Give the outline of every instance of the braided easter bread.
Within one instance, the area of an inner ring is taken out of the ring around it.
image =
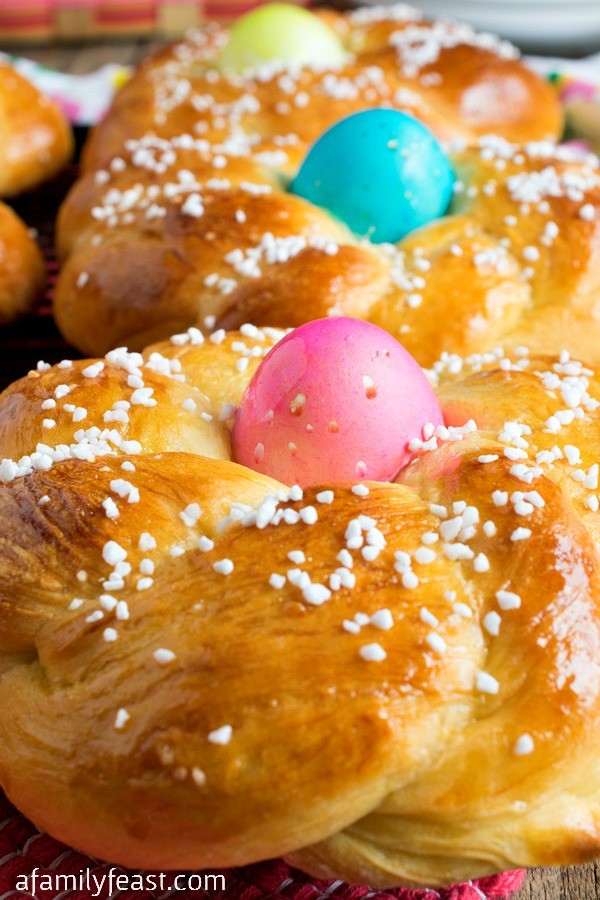
[[[66,164],[73,150],[73,139],[69,124],[58,106],[9,65],[0,62],[0,196],[11,196],[34,187],[55,174]]]
[[[45,281],[45,268],[41,253],[22,220],[7,206],[0,202],[0,326],[6,324],[29,310],[41,294]]]
[[[67,121],[55,103],[40,93],[36,87],[7,64],[0,63],[0,196],[11,196],[36,185],[55,174],[66,162],[72,151],[72,135]],[[9,207],[0,202],[0,326],[29,311],[39,297],[45,282],[45,271],[41,254],[23,222]]]
[[[592,858],[600,852],[599,809],[595,783],[600,742],[600,655],[598,474],[600,381],[592,370],[568,357],[530,357],[525,351],[444,358],[431,372],[447,423],[414,442],[415,460],[392,482],[291,488],[230,462],[228,422],[257,365],[282,332],[245,326],[238,332],[205,338],[195,328],[139,355],[117,350],[101,360],[42,365],[0,396],[0,623],[0,783],[15,804],[49,833],[93,855],[130,866],[177,868],[223,867],[281,855],[312,873],[385,886],[400,882],[433,885],[472,877],[515,865],[571,863]]]
[[[56,291],[55,316],[67,340],[88,354],[103,353],[122,342],[135,350],[189,326],[237,328],[244,322],[291,327],[316,317],[342,313],[369,319],[401,337],[422,364],[431,364],[442,351],[463,353],[487,351],[499,342],[517,344],[539,330],[542,350],[562,347],[542,338],[560,320],[586,334],[592,311],[586,299],[595,259],[597,174],[591,163],[571,163],[542,140],[560,134],[560,112],[550,88],[520,63],[509,46],[462,26],[420,21],[417,11],[401,6],[346,14],[320,13],[340,36],[351,58],[336,70],[271,63],[240,76],[217,69],[228,32],[214,25],[151,57],[116,98],[111,111],[92,136],[85,153],[85,171],[64,204],[59,219],[59,245],[64,264]],[[463,144],[451,158],[459,177],[450,218],[438,219],[397,245],[361,241],[327,211],[286,190],[311,142],[335,121],[357,110],[385,106],[411,111],[443,138]]]

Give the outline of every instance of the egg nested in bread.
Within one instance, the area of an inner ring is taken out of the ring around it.
[[[547,278],[539,291],[531,291],[530,263],[520,255],[525,246],[540,244],[546,224],[573,217],[576,211],[557,194],[548,215],[520,213],[506,185],[512,174],[535,178],[538,169],[576,167],[554,156],[553,146],[540,142],[560,134],[560,109],[551,88],[518,61],[514,48],[463,26],[421,20],[418,13],[403,6],[345,14],[319,13],[339,35],[349,57],[335,66],[290,64],[275,60],[241,74],[221,72],[220,61],[229,33],[212,25],[150,58],[116,98],[112,109],[86,146],[84,173],[63,207],[59,221],[59,241],[64,263],[56,294],[56,316],[63,333],[86,353],[102,353],[121,343],[135,349],[189,326],[237,328],[244,322],[289,327],[329,315],[341,314],[369,319],[402,340],[422,365],[429,365],[444,351],[466,354],[493,348],[521,323],[530,305],[542,305]],[[358,238],[328,212],[286,191],[310,145],[334,123],[356,111],[387,106],[413,114],[444,142],[463,143],[449,154],[458,179],[450,220],[438,219],[398,244],[373,245]],[[575,269],[572,235],[565,244],[571,279],[561,295],[572,299],[588,267],[583,257]],[[538,270],[545,276],[548,251],[542,246]],[[465,257],[459,261],[447,252],[456,244]],[[518,217],[518,228],[505,225],[504,216]],[[596,201],[587,191],[582,206]],[[453,322],[439,307],[453,309]],[[580,240],[592,247],[589,231]]]
[[[399,883],[444,884],[516,865],[561,864],[595,857],[600,845],[593,777],[600,743],[598,472],[600,382],[593,369],[569,356],[545,357],[517,351],[443,357],[429,373],[447,421],[410,442],[415,458],[392,483],[361,481],[308,488],[281,484],[230,461],[229,428],[256,366],[284,332],[247,325],[238,332],[204,335],[194,328],[140,354],[116,350],[103,359],[39,367],[0,397],[0,783],[18,808],[55,836],[88,853],[125,865],[164,869],[232,866],[281,854],[310,873],[384,887]]]

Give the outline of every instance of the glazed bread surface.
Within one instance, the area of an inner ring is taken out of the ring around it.
[[[562,116],[552,89],[523,65],[511,46],[462,26],[421,20],[417,11],[401,6],[345,14],[321,13],[343,40],[349,59],[343,67],[331,70],[272,63],[241,75],[222,73],[217,66],[229,33],[214,25],[152,56],[117,96],[107,118],[95,129],[84,154],[84,173],[64,204],[59,219],[59,249],[64,262],[56,293],[55,318],[67,339],[86,353],[98,355],[121,343],[135,349],[191,326],[237,328],[244,322],[291,327],[314,318],[340,313],[370,319],[401,339],[422,364],[429,365],[443,352],[481,352],[532,328],[530,321],[555,290],[560,313],[569,320],[593,314],[578,307],[577,298],[595,266],[597,174],[591,162],[573,163],[547,142],[559,136]],[[384,105],[410,111],[450,145],[458,180],[450,216],[431,223],[397,245],[376,245],[356,237],[330,214],[287,190],[311,142],[331,125],[353,111]],[[580,202],[567,195],[572,179],[579,187]],[[561,280],[557,276],[557,240],[561,248]],[[591,220],[579,221],[580,207],[592,212]],[[533,190],[513,188],[521,180],[533,183]],[[444,312],[450,305],[456,313],[451,324]],[[555,319],[538,327],[554,329]]]
[[[12,196],[36,186],[59,171],[70,157],[73,147],[70,127],[57,105],[8,64],[0,63],[0,197]],[[41,294],[45,281],[45,271],[42,255],[26,226],[12,209],[0,202],[0,327],[30,311]]]
[[[81,850],[122,865],[163,869],[231,866],[282,855],[313,874],[384,887],[399,883],[440,885],[513,866],[580,862],[599,855],[597,772],[600,743],[600,655],[598,474],[600,382],[592,369],[568,356],[530,356],[525,349],[442,359],[431,370],[447,425],[414,440],[415,459],[393,483],[331,484],[301,492],[237,465],[230,458],[229,423],[256,366],[283,332],[246,326],[236,333],[217,332],[208,340],[195,328],[140,354],[112,351],[105,359],[41,366],[0,396],[0,731],[0,783],[13,802],[41,828]]]
[[[46,279],[44,263],[40,250],[23,222],[12,209],[0,202],[0,326],[7,324],[19,316],[28,312],[41,295]]]
[[[0,63],[0,196],[11,196],[32,188],[56,174],[67,162],[73,152],[73,140],[70,127],[64,115],[55,102],[40,92],[35,86],[8,64]]]

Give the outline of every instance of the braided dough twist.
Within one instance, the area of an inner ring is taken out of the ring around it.
[[[291,489],[230,462],[228,420],[260,359],[282,332],[249,327],[207,340],[195,328],[139,355],[116,350],[105,359],[43,366],[4,392],[0,402],[0,588],[0,782],[13,802],[41,827],[81,850],[124,865],[157,868],[221,867],[282,855],[311,872],[385,887],[395,883],[442,884],[516,865],[561,864],[592,859],[599,851],[596,763],[600,749],[600,665],[598,472],[600,379],[565,352],[558,358],[496,353],[441,361],[432,373],[448,426],[423,442],[415,460],[394,482]]]
[[[87,143],[84,174],[64,204],[59,221],[60,252],[65,262],[56,293],[56,321],[70,343],[93,355],[124,343],[135,350],[189,326],[237,328],[245,322],[289,328],[311,319],[340,313],[370,319],[399,337],[423,365],[429,365],[443,352],[482,352],[506,340],[519,342],[533,330],[532,320],[557,290],[559,311],[543,320],[541,330],[554,329],[557,316],[579,319],[578,300],[595,269],[597,176],[591,164],[580,166],[557,158],[546,140],[560,132],[560,112],[551,88],[516,60],[514,48],[462,26],[419,21],[417,11],[402,6],[342,15],[323,13],[353,56],[340,70],[295,69],[274,63],[245,76],[221,75],[216,67],[228,32],[213,26],[151,57],[116,98],[112,110]],[[310,143],[331,124],[353,111],[386,104],[413,112],[443,138],[460,143],[452,159],[461,180],[450,217],[435,221],[396,246],[359,240],[329,214],[286,190]],[[584,334],[592,312],[582,297]],[[575,202],[567,191],[572,179],[581,186]],[[525,252],[531,245],[539,255],[534,266]],[[591,220],[578,220],[579,208],[592,211]],[[541,195],[530,204],[519,198],[532,193]]]

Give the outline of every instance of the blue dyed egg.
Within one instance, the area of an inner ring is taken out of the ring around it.
[[[353,114],[333,125],[311,147],[290,187],[292,192],[329,211],[358,235],[367,237],[375,243],[397,242],[410,232],[446,213],[452,196],[454,174],[449,161],[435,137],[424,125],[410,115],[393,109],[372,109]]]

